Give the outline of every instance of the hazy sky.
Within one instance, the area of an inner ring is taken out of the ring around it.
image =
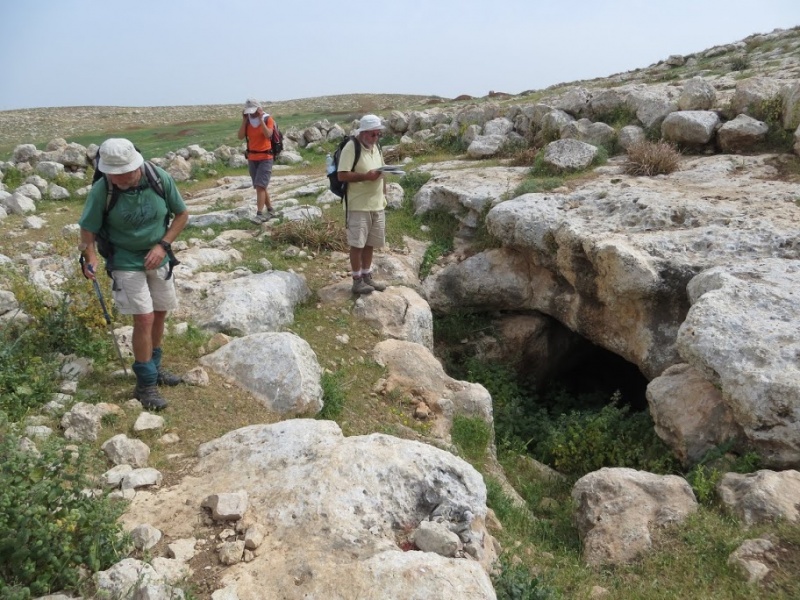
[[[687,54],[739,40],[751,34],[800,25],[800,0],[568,0],[441,0],[347,1],[292,0],[264,2],[229,0],[0,0],[0,110],[35,107],[100,105],[147,106],[240,103],[249,96],[268,101],[352,93],[390,93],[485,96],[490,90],[514,93],[646,67],[673,54]]]

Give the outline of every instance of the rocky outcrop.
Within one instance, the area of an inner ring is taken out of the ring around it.
[[[527,194],[495,205],[487,215],[488,229],[503,245],[446,266],[428,276],[422,287],[434,311],[470,310],[535,310],[551,316],[578,334],[637,365],[650,381],[675,364],[688,363],[712,385],[720,386],[724,412],[734,416],[728,432],[743,431],[749,446],[756,448],[768,464],[785,467],[798,464],[797,430],[800,420],[793,398],[800,392],[800,380],[791,349],[796,345],[795,271],[800,263],[800,247],[795,240],[798,220],[795,186],[775,179],[770,156],[764,155],[746,158],[743,169],[727,156],[685,159],[678,172],[656,178],[631,178],[614,166],[600,169],[596,178],[576,192],[555,194]],[[671,437],[678,454],[697,456],[704,443],[691,450]],[[650,405],[658,422],[658,405]]]

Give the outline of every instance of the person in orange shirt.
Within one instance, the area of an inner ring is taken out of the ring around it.
[[[241,125],[237,134],[238,139],[246,139],[249,174],[256,192],[257,206],[256,221],[263,222],[275,217],[274,212],[267,189],[271,178],[274,158],[272,151],[271,138],[275,124],[273,118],[263,111],[261,104],[253,99],[248,99],[244,106]],[[263,215],[266,207],[267,214]]]

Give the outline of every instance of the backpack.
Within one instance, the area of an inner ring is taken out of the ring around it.
[[[275,160],[282,151],[284,147],[283,142],[283,136],[278,127],[277,123],[273,118],[273,125],[274,123],[273,132],[271,138],[272,153]]]
[[[360,158],[361,150],[361,145],[354,136],[346,136],[340,142],[334,152],[332,165],[333,171],[327,175],[329,179],[329,189],[339,198],[345,200],[347,191],[347,183],[339,180],[338,175],[338,169],[341,153],[346,144],[351,140],[355,143],[355,158],[351,171],[354,171],[357,164]]]
[[[274,161],[284,149],[283,136],[278,127],[277,123],[273,116],[273,131],[270,139],[271,145],[271,151]],[[249,145],[249,139],[246,134],[247,130],[245,127],[245,140],[246,144],[245,157],[249,157],[250,150]],[[264,113],[265,118],[269,118],[270,114]]]
[[[113,269],[113,260],[114,250],[113,246],[103,226],[96,236],[97,251],[105,260],[107,273],[110,277]],[[108,177],[97,169],[93,181],[106,177],[107,192],[105,209],[103,213],[103,221],[104,225],[108,215],[118,201],[120,189],[113,185]],[[146,178],[150,187],[166,202],[166,194],[160,176],[151,161],[145,161],[143,165]],[[166,277],[167,281],[172,275],[173,268],[180,263],[170,249],[168,253],[169,259],[169,271]],[[165,231],[169,228],[170,220],[169,206],[165,221]]]

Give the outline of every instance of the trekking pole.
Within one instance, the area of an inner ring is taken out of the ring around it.
[[[124,374],[128,376],[126,365],[117,339],[113,329],[111,316],[108,311],[99,285],[95,277],[92,281],[95,292],[100,304],[116,350],[116,352],[123,367]],[[82,254],[79,262],[82,268],[85,261]],[[92,273],[94,273],[93,267],[90,263],[87,269]]]

